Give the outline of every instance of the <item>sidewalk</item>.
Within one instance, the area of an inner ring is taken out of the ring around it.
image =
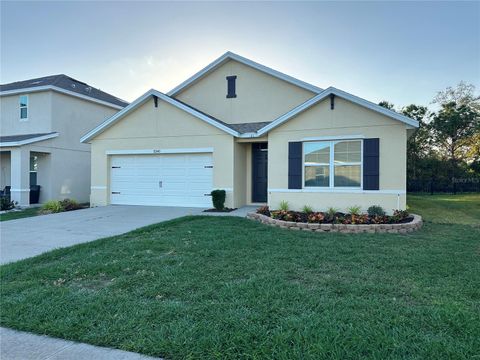
[[[141,355],[136,353],[100,347],[69,341],[17,331],[5,328],[0,328],[0,360],[57,360],[61,359],[76,360],[81,360],[85,359],[94,360],[147,360],[160,359]]]

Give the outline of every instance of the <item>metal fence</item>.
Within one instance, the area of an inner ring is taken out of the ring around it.
[[[437,193],[471,193],[480,192],[480,178],[472,178],[442,179],[433,178],[428,180],[407,180],[407,191],[413,193],[428,193],[432,194]]]

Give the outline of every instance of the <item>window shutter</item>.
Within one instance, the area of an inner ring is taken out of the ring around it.
[[[302,142],[289,142],[288,163],[288,189],[302,189]]]
[[[236,98],[236,80],[237,76],[228,76],[226,77],[227,81],[227,93],[226,97],[229,98]]]
[[[363,190],[379,190],[379,138],[371,138],[369,139],[364,139],[363,146]]]

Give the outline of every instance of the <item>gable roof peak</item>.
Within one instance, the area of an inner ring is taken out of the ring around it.
[[[322,93],[323,89],[303,81],[281,72],[273,69],[230,51],[227,52],[202,69],[167,93],[168,96],[173,96],[177,95],[192,84],[196,82],[228,61],[233,60],[260,71],[287,82],[310,91],[316,94]]]

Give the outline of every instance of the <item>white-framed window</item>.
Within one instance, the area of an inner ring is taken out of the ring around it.
[[[30,185],[37,185],[37,180],[38,162],[38,157],[34,155],[31,155],[30,158]]]
[[[303,183],[305,188],[362,188],[362,160],[363,144],[362,140],[336,140],[334,141],[315,141],[303,143],[303,151],[304,169],[303,173],[304,179]]]
[[[20,95],[19,98],[20,119],[20,120],[24,121],[28,120],[28,95]]]

